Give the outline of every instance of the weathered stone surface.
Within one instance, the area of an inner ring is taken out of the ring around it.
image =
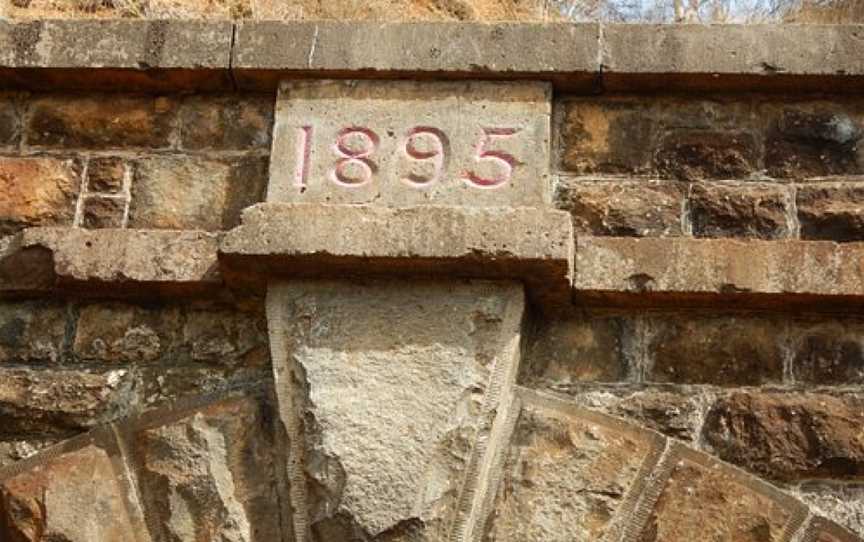
[[[864,487],[860,484],[842,484],[813,482],[802,484],[797,494],[804,502],[809,504],[818,511],[826,515],[860,536],[864,536],[864,518],[859,511],[864,504]],[[823,529],[823,538],[817,538],[815,542],[843,542],[857,540],[846,533],[847,537],[838,533],[832,538],[832,530]]]
[[[181,147],[185,149],[198,150],[202,149],[237,150],[256,148],[269,148],[273,123],[274,102],[272,95],[245,95],[241,98],[233,96],[194,96],[184,100],[180,114],[181,129],[180,136]]]
[[[0,434],[11,435],[26,433],[42,435],[63,434],[88,428],[125,416],[135,407],[136,399],[133,376],[128,370],[120,369],[100,373],[81,370],[55,369],[43,370],[1,367],[0,372],[0,412],[4,420]]]
[[[127,203],[125,198],[111,198],[90,196],[83,202],[81,225],[85,228],[93,229],[106,228],[119,228],[123,227]]]
[[[715,302],[727,299],[740,307],[745,304],[756,306],[788,305],[801,302],[812,309],[815,301],[854,303],[864,290],[864,270],[861,266],[862,243],[839,244],[829,242],[698,239],[671,238],[663,239],[592,237],[578,237],[575,259],[576,272],[574,283],[577,297],[587,300],[603,300],[614,303]]]
[[[101,157],[99,158],[92,158],[88,161],[87,168],[87,175],[88,191],[92,193],[111,194],[115,194],[122,191],[126,182],[127,170],[129,166],[123,158],[115,157]]]
[[[565,386],[574,382],[587,381],[615,382],[627,379],[633,369],[628,366],[627,351],[631,346],[624,330],[630,323],[619,317],[575,317],[566,319],[548,319],[540,323],[528,341],[520,377],[520,383],[541,382],[557,386]]]
[[[111,284],[116,288],[139,288],[143,286],[169,289],[187,288],[192,290],[215,286],[221,284],[216,263],[217,235],[201,232],[186,232],[41,228],[30,228],[17,235],[4,249],[0,245],[0,291],[34,291],[68,287],[74,288],[83,285]],[[22,268],[29,268],[28,274],[21,276]]]
[[[812,322],[800,321],[791,326],[793,335],[791,371],[794,380],[806,384],[826,386],[831,385],[844,386],[864,383],[864,345],[862,341],[864,330],[860,321],[855,320]]]
[[[47,302],[8,303],[0,303],[0,363],[36,363],[61,361],[63,357],[67,317],[65,305]]]
[[[118,148],[167,148],[170,144],[170,138],[177,111],[176,100],[166,97],[142,97],[125,95],[103,96],[90,94],[78,96],[70,95],[51,95],[34,98],[27,124],[28,145],[42,147],[85,148],[99,149]]]
[[[541,83],[438,82],[387,81],[286,81],[279,87],[267,202],[341,203],[398,206],[433,204],[441,205],[538,207],[550,205],[549,150],[551,101],[550,86]]]
[[[658,443],[651,434],[637,432],[616,420],[570,408],[541,407],[529,404],[522,409],[511,441],[485,541],[588,541],[601,540],[613,529],[613,518],[617,515],[623,517],[632,513],[632,493],[638,493],[646,465],[649,469],[656,457]]]
[[[150,157],[138,161],[132,188],[132,201],[129,213],[129,228],[224,230],[235,226],[239,221],[241,211],[246,207],[263,200],[267,181],[267,158],[255,158],[216,160],[195,156],[174,156],[170,157]]]
[[[802,238],[843,242],[864,240],[864,187],[853,185],[811,185],[799,187],[796,199]]]
[[[779,339],[783,332],[782,324],[767,318],[726,315],[697,316],[685,314],[680,316],[650,318],[645,346],[647,359],[645,380],[656,382],[670,382],[688,384],[712,384],[720,386],[747,385],[758,385],[782,382],[785,351]]]
[[[788,540],[804,519],[805,511],[790,498],[783,496],[768,486],[747,478],[734,470],[720,465],[702,454],[675,445],[671,471],[640,535],[637,539],[641,542],[713,540],[732,540],[743,542],[782,542]]]
[[[81,308],[73,344],[73,352],[77,358],[89,361],[139,363],[156,361],[175,353],[179,339],[181,323],[180,313],[177,307],[142,307],[133,305],[100,303],[88,305]]]
[[[226,389],[234,389],[245,386],[258,385],[272,381],[272,369],[268,366],[262,367],[222,366],[182,363],[173,363],[169,358],[166,363],[143,364],[135,368],[140,377],[142,404],[152,407],[170,404],[176,401],[206,394],[215,394],[224,393]]]
[[[76,199],[80,185],[80,166],[73,160],[44,157],[0,157],[0,236],[10,234],[24,227],[33,226],[71,225],[74,216]]]
[[[269,406],[252,397],[224,400],[207,406],[178,419],[155,419],[134,437],[142,499],[156,541],[205,542],[219,540],[235,542],[268,542],[280,539],[280,506],[276,472],[274,428]]]
[[[14,542],[66,541],[71,542],[112,542],[121,540],[133,542],[149,542],[150,538],[138,518],[138,510],[130,510],[127,484],[120,481],[124,473],[114,465],[114,458],[93,443],[78,449],[47,460],[22,472],[0,481],[0,524],[5,526],[6,535]]]
[[[460,494],[484,496],[477,477],[488,461],[482,452],[493,417],[506,415],[508,391],[515,377],[523,302],[522,287],[511,283],[463,283],[295,281],[272,285],[268,297],[268,315],[281,417],[293,444],[287,466],[292,476],[292,501],[296,508],[295,525],[311,525],[315,540],[386,540],[413,525],[422,526],[423,536],[405,538],[411,540],[443,540],[454,512],[471,503],[460,503]]]
[[[20,140],[21,131],[19,107],[14,94],[0,93],[0,147],[9,146],[16,146]]]
[[[817,393],[803,394],[737,393],[717,401],[707,415],[704,436],[720,457],[771,479],[784,481],[815,478],[860,479],[864,471],[864,443],[860,429],[864,419],[864,401],[859,397],[849,395],[837,396]]]
[[[5,440],[0,443],[0,469],[33,456],[41,450],[50,446],[57,444],[60,439],[59,437],[37,437],[35,438],[15,439]]]
[[[237,26],[232,65],[240,84],[246,86],[273,86],[280,72],[300,70],[351,71],[378,71],[388,73],[430,73],[455,72],[474,76],[555,73],[565,74],[586,88],[590,85],[590,74],[598,71],[599,25],[565,23],[529,24],[507,23],[494,24],[436,23],[429,24],[321,21],[307,23],[269,22],[241,22]],[[534,46],[525,49],[524,44],[530,41]],[[381,47],[386,42],[392,46]]]
[[[563,288],[567,288],[572,240],[570,217],[562,211],[521,208],[517,209],[422,206],[406,208],[390,208],[371,206],[268,203],[254,206],[244,212],[242,225],[224,236],[220,249],[220,260],[247,270],[272,271],[303,276],[320,274],[435,275],[481,278],[520,278],[539,296],[556,291],[553,301],[562,302]]]
[[[836,107],[819,107],[823,104],[816,103],[792,108],[783,108],[778,111],[778,106],[767,105],[762,115],[773,117],[765,143],[765,167],[771,176],[799,178],[805,177],[864,172],[864,153],[859,152],[859,143],[864,133],[861,120]]]
[[[689,211],[694,237],[739,237],[769,239],[776,239],[788,237],[790,233],[791,212],[790,207],[792,197],[788,188],[768,185],[754,186],[750,184],[744,185],[696,184],[691,189],[689,196]]]
[[[659,143],[654,158],[655,167],[662,176],[687,181],[696,181],[706,179],[733,179],[745,177],[758,168],[759,154],[756,136],[745,132],[722,132],[691,130],[678,130],[665,135]]]
[[[262,312],[243,312],[236,310],[188,310],[186,311],[182,343],[188,349],[191,361],[229,366],[258,367],[268,366],[270,361],[268,345],[266,320]]]
[[[607,181],[593,182],[563,178],[556,189],[556,206],[572,213],[575,233],[592,235],[650,237],[676,236],[682,234],[682,213],[686,188],[684,184],[672,182],[641,182]]]

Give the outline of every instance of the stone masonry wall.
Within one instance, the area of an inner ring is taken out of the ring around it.
[[[847,93],[731,92],[579,92],[570,85],[500,81],[494,86],[464,82],[458,75],[463,93],[512,115],[549,115],[549,141],[530,141],[530,166],[548,174],[549,202],[541,197],[492,206],[380,203],[274,202],[271,148],[283,101],[306,99],[281,90],[116,88],[44,91],[24,85],[0,93],[0,542],[223,541],[626,541],[843,542],[864,538],[864,275],[860,263],[864,233],[864,101]],[[426,80],[404,86],[390,98],[438,91]],[[340,139],[333,148],[347,160],[367,157]],[[681,242],[714,258],[691,262]],[[424,161],[436,152],[418,144],[408,155]],[[444,114],[434,120],[468,126],[472,120]]]

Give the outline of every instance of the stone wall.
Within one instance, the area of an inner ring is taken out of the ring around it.
[[[805,29],[664,28],[587,25],[380,25],[376,43],[361,24],[76,22],[0,23],[0,42],[13,45],[0,55],[0,261],[0,541],[89,541],[662,541],[843,542],[864,536],[864,267],[864,187],[864,106],[855,91],[863,71],[859,27],[834,27],[822,38]],[[516,54],[519,35],[558,45]],[[651,44],[668,55],[631,61]],[[85,48],[95,28],[107,33]]]

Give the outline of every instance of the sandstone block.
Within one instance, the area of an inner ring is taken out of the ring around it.
[[[83,287],[111,284],[115,292],[126,290],[135,291],[143,287],[164,291],[185,289],[193,291],[218,286],[221,282],[216,265],[217,235],[200,232],[137,231],[116,229],[98,230],[47,228],[35,228],[26,230],[15,237],[4,247],[0,247],[0,291],[8,293]],[[21,269],[27,269],[28,273],[22,277]]]
[[[612,382],[626,380],[631,371],[627,357],[628,344],[627,327],[629,323],[624,318],[612,317],[575,317],[566,319],[544,319],[528,340],[519,383],[543,383],[557,387],[564,387],[575,382],[589,381]]]
[[[703,454],[685,449],[679,445],[673,445],[673,452],[667,463],[669,471],[658,497],[637,539],[646,542],[712,540],[730,540],[754,542],[781,542],[789,540],[806,518],[806,508],[768,485],[747,477],[734,470],[719,464]]]
[[[287,466],[291,475],[295,528],[310,527],[316,541],[361,539],[382,541],[416,527],[424,534],[404,540],[443,540],[450,527],[463,533],[471,529],[470,495],[484,496],[481,474],[489,465],[485,442],[496,439],[496,417],[506,416],[518,358],[520,326],[524,307],[522,287],[512,283],[446,283],[386,281],[315,281],[272,282],[268,294],[268,321],[281,418],[292,444]]]
[[[220,260],[240,269],[274,272],[298,276],[331,275],[432,275],[453,277],[522,279],[528,285],[532,298],[544,305],[560,304],[566,297],[572,241],[569,215],[561,211],[520,208],[516,209],[421,206],[406,208],[390,208],[371,206],[266,203],[245,210],[243,224],[226,235],[220,249]]]
[[[134,377],[128,370],[118,369],[99,373],[82,370],[54,369],[50,370],[2,367],[0,371],[0,412],[5,420],[0,434],[9,435],[33,434],[65,436],[128,415],[137,402]]]
[[[185,315],[182,343],[188,349],[191,360],[195,362],[229,366],[252,367],[268,367],[270,362],[267,335],[267,326],[262,307],[261,312],[241,312],[237,310],[188,310]]]
[[[177,307],[158,307],[146,308],[133,305],[99,303],[85,306],[80,309],[73,345],[73,354],[81,360],[114,363],[137,363],[158,361],[176,353],[180,333],[181,317]]]
[[[88,191],[92,193],[109,194],[115,194],[120,192],[125,188],[127,172],[129,166],[123,158],[115,157],[90,158],[87,165],[87,181]]]
[[[241,211],[248,206],[263,200],[267,181],[267,158],[249,158],[216,160],[200,157],[154,157],[143,158],[137,162],[132,188],[132,198],[129,214],[129,228],[221,230],[229,229],[238,223]]]
[[[142,97],[123,95],[92,95],[70,96],[51,95],[35,98],[31,104],[31,110],[26,127],[28,145],[36,147],[101,149],[122,148],[165,148],[169,146],[174,120],[177,114],[177,104],[174,99],[166,97]]]
[[[792,197],[788,188],[768,185],[743,185],[697,184],[692,187],[688,200],[689,210],[693,233],[697,237],[738,237],[772,239],[788,237],[790,233],[790,205]]]
[[[81,226],[89,229],[112,228],[122,228],[124,224],[126,216],[127,203],[126,198],[89,196],[83,201],[82,211]]]
[[[149,542],[150,538],[140,518],[140,512],[130,503],[132,491],[121,469],[115,463],[117,458],[94,443],[89,443],[76,450],[45,460],[29,468],[0,479],[0,525],[4,525],[5,535],[10,541],[35,542],[50,540],[60,540],[72,542],[112,542],[122,540],[133,542]]]
[[[864,403],[861,397],[853,395],[749,393],[741,392],[719,400],[711,408],[706,419],[704,437],[720,457],[773,480],[786,481],[805,479],[859,479],[864,471],[864,444],[860,437]]]
[[[831,385],[842,386],[864,383],[864,345],[861,340],[864,333],[861,322],[855,319],[835,321],[797,321],[791,326],[792,338],[792,377],[797,382],[813,385],[827,386]]]
[[[688,181],[695,181],[707,179],[730,179],[745,178],[758,168],[760,156],[757,137],[750,133],[700,130],[677,130],[666,134],[659,143],[654,157],[655,168],[665,178],[671,178]]]
[[[0,157],[0,236],[11,234],[24,227],[31,226],[50,226],[71,225],[74,215],[76,198],[80,188],[80,166],[72,160],[43,157]]]
[[[655,464],[659,453],[660,439],[649,433],[631,429],[617,420],[549,400],[531,400],[529,393],[529,397],[520,413],[507,454],[485,540],[500,542],[534,540],[557,541],[589,541],[610,539],[618,527],[615,523],[631,513],[645,476]]]
[[[64,353],[64,340],[67,317],[65,305],[48,302],[31,302],[15,303],[5,302],[0,305],[0,364],[19,363],[38,363],[63,361]]]
[[[823,186],[819,185],[800,186],[796,196],[799,221],[801,225],[801,237],[805,239],[828,240],[840,242],[863,241],[864,237],[864,187],[843,184]]]
[[[226,150],[236,150],[260,148],[270,148],[274,103],[271,95],[245,95],[241,98],[230,96],[195,96],[184,100],[180,113],[181,130],[180,135],[181,148],[195,150],[205,149]]]
[[[542,83],[426,82],[390,81],[286,81],[279,87],[267,202],[343,203],[400,206],[432,204],[441,205],[538,207],[550,205],[549,150],[551,99],[549,86]]]
[[[20,140],[21,131],[20,124],[20,114],[18,110],[18,104],[14,94],[6,94],[0,93],[0,148],[7,146],[16,146]]]
[[[280,508],[274,428],[268,406],[254,397],[239,397],[219,401],[181,416],[145,415],[145,425],[132,436],[142,499],[155,540],[259,542],[268,542],[280,539]]]
[[[778,384],[782,382],[785,353],[782,342],[783,324],[767,318],[725,315],[698,316],[685,314],[680,316],[656,317],[649,320],[645,347],[647,360],[645,380],[656,382],[671,382],[683,384],[711,384],[719,386]]]
[[[569,180],[564,178],[556,189],[556,206],[572,213],[575,233],[602,236],[662,237],[682,235],[682,213],[686,185],[670,182],[634,182]]]
[[[680,238],[648,239],[599,237],[580,237],[577,242],[575,287],[577,298],[593,302],[599,300],[612,304],[700,303],[727,301],[734,302],[737,307],[747,305],[763,307],[805,304],[812,309],[815,302],[823,303],[856,304],[864,288],[864,269],[860,268],[862,244],[852,243],[841,245],[827,242],[686,239]]]

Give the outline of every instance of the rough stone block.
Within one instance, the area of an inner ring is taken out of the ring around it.
[[[798,494],[802,501],[823,512],[853,533],[864,536],[864,519],[859,512],[864,504],[864,486],[860,483],[851,483],[841,484],[815,481],[800,484]],[[816,537],[815,542],[860,542],[860,540],[837,526],[822,520],[811,526],[817,528],[823,538]]]
[[[33,456],[41,450],[56,444],[61,440],[61,437],[52,437],[14,438],[7,440],[0,441],[0,470],[12,464],[26,459]]]
[[[779,384],[783,379],[785,353],[781,340],[783,332],[783,325],[769,318],[725,315],[707,316],[684,315],[651,318],[647,326],[645,343],[646,369],[645,380],[653,382],[670,382],[684,384],[710,384],[721,386]]]
[[[70,432],[76,432],[126,416],[135,408],[137,401],[134,378],[130,370],[118,369],[102,372],[89,372],[84,370],[8,368],[0,366],[0,409],[4,422],[0,432],[3,436],[27,434],[68,436]]]
[[[244,212],[242,225],[225,235],[220,248],[220,261],[239,269],[307,276],[357,274],[380,275],[432,275],[452,277],[521,279],[526,282],[533,300],[545,306],[566,303],[564,289],[568,288],[572,241],[570,218],[565,212],[553,210],[422,206],[403,208],[372,206],[267,203],[255,206]]]
[[[18,103],[14,94],[0,93],[0,148],[7,146],[17,146],[21,136],[20,116]]]
[[[52,540],[75,542],[110,542],[114,541],[149,542],[150,538],[140,516],[140,510],[134,507],[131,487],[122,468],[117,465],[116,449],[107,450],[94,443],[87,443],[79,448],[55,457],[50,457],[26,469],[17,469],[5,477],[0,470],[0,523],[12,541],[33,542]]]
[[[801,235],[802,239],[827,240],[841,242],[864,241],[864,187],[848,184],[808,185],[798,187],[796,198],[798,217],[801,227]]]
[[[864,399],[856,395],[830,395],[822,393],[742,393],[719,399],[708,412],[704,429],[704,438],[720,457],[767,478],[780,481],[815,479],[849,479],[860,480],[864,471],[864,444],[860,437],[860,429],[864,419]]]
[[[506,417],[519,354],[519,338],[524,306],[522,287],[512,283],[454,282],[320,281],[271,283],[268,299],[268,322],[281,418],[292,444],[288,462],[297,529],[310,527],[315,541],[337,540],[443,540],[455,515],[454,533],[469,528],[470,495],[483,496],[481,473],[489,467],[484,444],[491,439],[488,450],[495,448],[497,418]],[[426,534],[408,537],[413,528]]]
[[[175,353],[179,339],[181,323],[180,313],[177,307],[143,307],[128,305],[102,303],[83,306],[80,310],[73,345],[74,355],[81,360],[114,363],[133,363],[152,362],[163,359]]]
[[[753,185],[697,184],[692,187],[688,199],[689,213],[692,224],[693,235],[697,237],[737,237],[767,239],[778,239],[790,236],[791,209],[791,194],[788,188],[770,185]]]
[[[633,539],[643,542],[713,540],[728,540],[760,542],[782,542],[789,541],[806,517],[806,508],[768,485],[747,477],[732,469],[722,466],[705,455],[674,444],[667,464],[668,472],[643,528]]]
[[[580,235],[655,237],[682,235],[682,213],[687,185],[673,182],[646,182],[602,181],[595,182],[563,178],[556,190],[556,206],[572,213],[575,234]]]
[[[537,207],[550,205],[549,150],[551,98],[549,85],[541,83],[436,82],[394,81],[286,81],[279,87],[267,202],[341,203],[404,206],[430,204],[444,205]]]
[[[630,515],[645,477],[655,464],[660,451],[662,439],[650,433],[635,430],[616,420],[551,400],[533,399],[528,398],[519,416],[506,458],[485,540],[498,542],[540,540],[551,542],[613,540],[611,533],[616,531],[615,519]]]
[[[155,415],[146,418],[145,426],[132,435],[142,500],[155,540],[266,542],[280,540],[280,508],[274,428],[268,406],[252,396],[222,400],[181,416]]]
[[[193,150],[209,149],[220,150],[237,150],[261,148],[269,149],[273,124],[274,101],[271,95],[247,95],[241,97],[231,96],[194,96],[184,100],[180,113],[181,130],[180,135],[181,148]]]
[[[50,95],[34,98],[27,123],[27,144],[34,147],[103,149],[122,148],[149,148],[156,149],[169,147],[178,107],[175,99],[167,97],[144,97],[124,95],[70,95]]]
[[[254,157],[218,160],[189,156],[154,156],[137,161],[133,185],[128,227],[133,228],[176,229],[193,229],[215,231],[229,229],[238,223],[241,211],[248,206],[263,200],[267,181],[267,159]]]
[[[695,181],[707,179],[730,179],[745,178],[758,169],[760,156],[757,138],[748,133],[687,130],[678,130],[665,135],[659,143],[654,158],[655,167],[663,177],[687,181]]]
[[[792,358],[791,365],[792,378],[797,382],[812,385],[827,386],[832,385],[841,386],[864,384],[864,328],[861,321],[855,319],[825,321],[795,321],[790,327],[792,336],[791,341]]]
[[[27,226],[38,226],[71,225],[74,217],[76,198],[80,188],[80,165],[73,160],[44,157],[0,157],[0,236],[7,235]]]
[[[34,302],[12,303],[7,302],[0,304],[0,364],[56,362],[62,361],[64,354],[64,341],[67,318],[66,307],[61,304],[46,302]]]
[[[616,304],[698,304],[728,301],[740,307],[748,305],[761,307],[805,305],[812,309],[816,303],[833,305],[858,304],[864,288],[864,270],[861,266],[861,252],[864,247],[861,243],[838,244],[826,242],[804,241],[718,240],[673,238],[661,239],[594,237],[579,237],[577,242],[574,285],[577,298],[587,302],[601,301]]]
[[[219,286],[221,282],[217,267],[218,235],[201,232],[137,231],[112,229],[100,230],[45,228],[31,228],[17,235],[0,248],[0,292],[8,293],[87,287],[91,292],[96,287],[111,284],[110,291],[132,293],[139,290],[143,293],[148,289],[179,292],[183,290],[194,291]]]
[[[81,226],[89,229],[112,228],[123,228],[126,216],[127,203],[126,198],[89,196],[84,200],[82,208]]]
[[[87,166],[87,182],[88,192],[92,193],[109,194],[116,194],[124,190],[126,183],[127,172],[129,165],[123,158],[115,157],[98,157],[89,159]]]
[[[627,360],[628,338],[625,332],[628,322],[622,318],[612,317],[576,317],[565,319],[544,319],[527,342],[520,380],[521,384],[541,382],[564,387],[575,382],[590,381],[613,382],[626,380],[631,370]]]
[[[243,312],[236,310],[201,310],[189,309],[185,315],[182,344],[188,349],[192,361],[219,365],[245,367],[268,367],[270,362],[267,334],[267,326],[263,311]]]

